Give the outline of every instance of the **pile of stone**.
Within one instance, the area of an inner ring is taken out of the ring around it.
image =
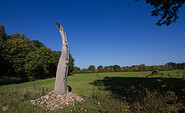
[[[75,94],[71,92],[68,92],[68,90],[65,94],[61,95],[54,94],[53,92],[54,91],[50,92],[46,95],[39,98],[35,100],[30,100],[30,103],[36,105],[40,107],[44,107],[46,110],[50,110],[63,109],[63,107],[68,106],[74,106],[75,102],[85,102],[85,101],[82,97]]]

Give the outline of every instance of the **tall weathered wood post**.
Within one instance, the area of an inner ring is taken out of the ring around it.
[[[62,39],[62,50],[60,58],[58,63],[56,75],[55,85],[54,89],[54,93],[57,94],[61,95],[65,93],[67,90],[67,77],[68,73],[69,57],[69,53],[67,39],[64,29],[60,24],[56,23],[56,25],[60,32]]]

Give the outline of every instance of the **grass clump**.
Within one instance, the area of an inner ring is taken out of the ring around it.
[[[47,88],[42,87],[42,89],[37,89],[34,84],[33,86],[28,88],[29,87],[25,88],[26,87],[22,88],[18,87],[9,88],[3,87],[5,88],[1,88],[0,93],[0,108],[3,108],[4,106],[8,106],[9,109],[7,110],[11,111],[18,112],[23,110],[25,112],[24,110],[28,111],[24,108],[30,108],[27,106],[32,106],[30,105],[26,105],[26,102],[29,100],[35,99],[46,94],[47,92],[48,94],[48,92]]]
[[[135,100],[130,101],[126,101],[129,103],[130,109],[133,112],[149,112],[153,113],[160,112],[178,112],[183,109],[183,102],[179,102],[178,99],[178,98],[174,92],[172,91],[163,92],[163,93],[156,90],[152,91],[151,91],[146,88],[142,90],[144,91],[140,91],[140,94],[137,94],[136,98],[133,99]]]

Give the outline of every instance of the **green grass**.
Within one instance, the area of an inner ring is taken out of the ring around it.
[[[172,109],[172,111],[178,110],[183,108],[180,104],[184,104],[185,86],[185,82],[183,78],[182,80],[183,75],[183,71],[161,71],[159,75],[149,77],[145,77],[152,72],[121,72],[99,73],[77,74],[71,75],[73,76],[68,76],[68,80],[67,85],[71,87],[73,92],[79,95],[84,97],[87,101],[86,103],[77,103],[76,107],[67,107],[62,110],[57,110],[60,112],[77,112],[123,112],[135,110],[137,107],[138,112],[145,111],[151,109],[143,105],[153,103],[152,107],[160,103],[156,103],[156,101],[158,96],[160,100],[172,100],[177,103],[169,104],[169,107],[174,107],[167,110]],[[44,109],[28,104],[22,102],[31,99],[35,99],[43,95],[44,95],[53,90],[54,86],[55,78],[49,78],[51,79],[39,80],[35,81],[26,83],[19,84],[15,84],[0,86],[0,108],[7,105],[9,106],[8,112],[46,112]],[[138,102],[140,98],[144,99],[145,98],[148,100],[143,104]],[[171,98],[172,96],[170,92],[175,93],[173,97],[177,97],[178,99]],[[162,110],[166,110],[167,108],[160,104]],[[175,101],[182,101],[179,103]],[[157,106],[156,109],[160,109]],[[131,105],[134,103],[135,106]],[[166,98],[169,97],[169,99]],[[156,96],[157,92],[157,97]]]

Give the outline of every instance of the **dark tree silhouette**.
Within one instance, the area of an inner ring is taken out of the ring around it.
[[[160,18],[156,24],[156,25],[160,26],[162,25],[166,25],[168,26],[174,22],[176,22],[176,20],[180,17],[177,14],[179,10],[179,8],[181,8],[183,4],[185,1],[185,0],[146,0],[146,3],[151,5],[155,7],[155,10],[152,11],[151,14],[152,12],[151,16],[160,17]],[[137,1],[139,0],[134,0]]]

